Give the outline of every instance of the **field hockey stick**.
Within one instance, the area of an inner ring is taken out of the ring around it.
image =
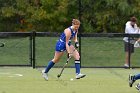
[[[4,47],[5,44],[4,43],[0,43],[0,47]]]
[[[69,61],[72,57],[71,55],[67,60],[63,67],[62,68],[60,72],[57,76],[59,78],[62,74],[64,70],[64,69],[69,62]],[[75,50],[75,48],[72,53],[73,55],[73,53]]]

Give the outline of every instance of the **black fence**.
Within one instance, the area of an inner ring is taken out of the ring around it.
[[[23,32],[25,33],[19,32],[0,32],[0,42],[4,44],[4,46],[1,46],[0,49],[1,56],[0,57],[1,61],[0,62],[0,66],[29,66],[34,68],[39,67],[46,66],[49,60],[53,59],[55,49],[55,45],[58,39],[59,39],[60,33],[39,32]],[[123,37],[127,37],[130,38],[132,37],[139,38],[140,34],[132,34],[112,33],[108,33],[106,34],[79,34],[80,46],[78,50],[79,50],[81,57],[81,67],[87,67],[106,68],[122,68],[124,67],[125,57],[124,46]],[[131,60],[130,57],[130,52],[129,55],[129,63],[130,67],[136,68],[140,68],[139,59],[140,48],[136,48],[134,54],[131,56]],[[56,67],[60,67],[64,65],[66,61],[67,58],[66,53],[61,59],[59,63],[54,66]],[[71,59],[69,65],[68,63],[68,67],[74,67],[74,59]]]

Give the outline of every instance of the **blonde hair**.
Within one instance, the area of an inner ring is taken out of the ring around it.
[[[72,21],[72,25],[80,25],[80,21],[77,19],[73,19]]]

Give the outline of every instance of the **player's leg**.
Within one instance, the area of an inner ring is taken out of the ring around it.
[[[46,66],[45,70],[42,70],[42,74],[45,80],[48,80],[48,74],[49,70],[53,67],[55,63],[59,62],[60,59],[63,54],[63,52],[60,52],[56,51],[55,54],[54,58],[50,61],[48,63],[47,68]]]
[[[74,60],[75,58],[75,63],[76,75],[76,79],[78,79],[82,78],[86,76],[85,74],[81,74],[80,69],[80,57],[79,52],[74,48],[75,47],[71,45],[71,47],[70,45],[71,51],[75,51],[73,53]]]
[[[130,74],[129,77],[129,86],[132,87],[134,82],[135,82],[134,76]]]
[[[60,59],[63,54],[63,52],[60,52],[56,51],[55,54],[54,58],[50,61],[49,60],[48,65],[45,70],[45,73],[49,73],[47,72],[53,67],[55,63],[59,62]]]
[[[140,83],[139,83],[135,86],[138,91],[140,91]]]
[[[127,52],[125,52],[125,62],[124,67],[126,68],[130,66],[128,65],[129,63],[129,53]]]
[[[133,76],[134,78],[134,80],[136,80],[140,79],[140,74],[137,74]]]
[[[129,45],[128,47],[128,42],[124,42],[124,46],[125,54],[125,62],[124,67],[129,67],[128,63],[129,65],[129,56],[128,49]]]
[[[140,79],[140,74],[135,74],[137,75],[129,75],[129,85],[131,88],[133,84],[136,80]]]
[[[132,52],[133,54],[134,52],[134,44],[130,44],[127,42],[123,43],[125,44],[125,62],[124,67],[127,68],[128,68],[130,64],[129,65],[129,60],[132,60],[131,59]],[[128,58],[130,57],[130,59]],[[130,49],[129,50],[129,48],[130,48]],[[130,55],[130,56],[129,56],[129,55]]]

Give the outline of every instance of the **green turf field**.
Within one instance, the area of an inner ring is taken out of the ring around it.
[[[50,72],[49,77],[49,81],[45,81],[42,77],[40,72],[42,69],[43,68],[34,69],[27,67],[1,67],[0,70],[0,93],[138,93],[138,92],[135,88],[135,87],[130,88],[128,85],[128,76],[130,73],[135,74],[135,73],[139,73],[139,69],[101,69],[85,68],[81,69],[83,73],[85,73],[87,76],[85,78],[77,80],[75,79],[72,81],[69,79],[74,78],[75,78],[75,70],[72,68],[66,68],[60,79],[57,79],[57,75],[61,69],[59,68],[53,68]],[[138,80],[134,85],[139,82]]]

